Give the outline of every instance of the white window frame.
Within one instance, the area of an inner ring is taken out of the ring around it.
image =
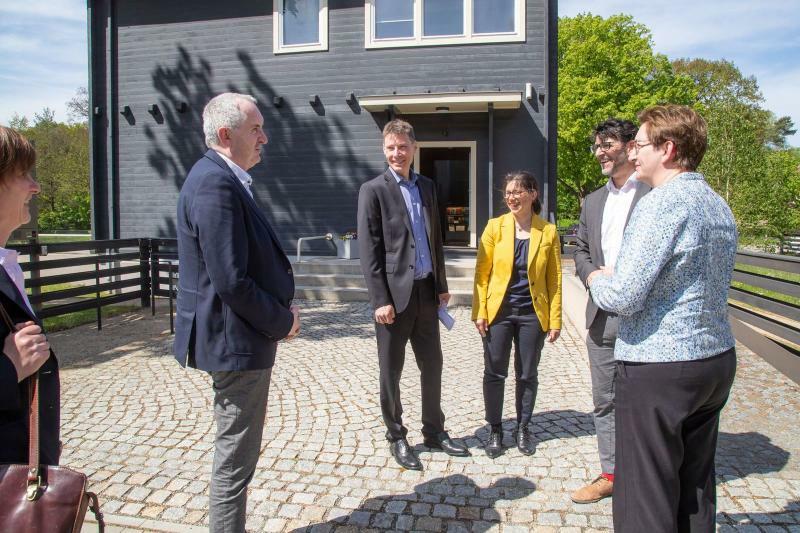
[[[283,20],[284,0],[274,0],[273,5],[273,50],[275,54],[297,53],[301,52],[324,51],[328,51],[328,0],[320,0],[319,21],[319,42],[315,43],[307,43],[292,45],[287,45],[283,44]]]
[[[473,0],[464,0],[464,17],[463,26],[466,32],[462,35],[438,36],[423,36],[423,0],[413,0],[413,19],[414,35],[410,37],[379,39],[375,37],[375,0],[365,0],[365,48],[369,49],[447,45],[489,43],[522,42],[526,41],[526,0],[514,0],[515,28],[513,32],[490,33],[473,33]]]

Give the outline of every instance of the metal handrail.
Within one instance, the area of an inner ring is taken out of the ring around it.
[[[296,262],[301,262],[301,246],[304,241],[326,239],[324,240],[332,241],[334,237],[332,233],[327,233],[324,235],[319,236],[303,237],[297,239],[297,245]]]

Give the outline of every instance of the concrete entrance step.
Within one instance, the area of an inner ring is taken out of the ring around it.
[[[295,299],[301,299],[318,300],[340,302],[369,301],[368,293],[365,288],[344,287],[332,287],[301,285],[296,285],[295,290]],[[472,302],[472,291],[456,290],[450,289],[451,297],[450,306],[470,306]]]
[[[295,274],[294,278],[296,286],[327,288],[350,288],[367,289],[362,274],[355,275],[349,274]],[[448,285],[451,291],[458,291],[471,292],[473,285],[473,277],[452,277],[448,276]]]
[[[300,262],[292,261],[293,272],[295,276],[304,275],[318,274],[356,275],[361,276],[361,268],[358,260],[350,260],[338,259],[331,257],[317,257],[309,256]],[[461,258],[446,260],[446,270],[448,278],[473,278],[475,262],[474,258]]]

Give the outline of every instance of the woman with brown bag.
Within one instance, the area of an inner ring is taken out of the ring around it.
[[[30,220],[30,201],[41,189],[31,174],[35,161],[35,152],[30,142],[14,130],[0,126],[0,267],[0,303],[9,317],[16,331],[11,331],[5,320],[0,320],[0,336],[3,340],[0,371],[0,463],[27,463],[29,459],[29,383],[33,375],[39,372],[39,464],[57,465],[59,458],[59,420],[60,416],[58,363],[24,290],[24,276],[17,259],[17,252],[4,248],[13,231]]]

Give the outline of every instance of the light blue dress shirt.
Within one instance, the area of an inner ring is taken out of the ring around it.
[[[699,360],[717,355],[733,347],[735,342],[728,321],[727,297],[732,275],[737,245],[737,231],[731,210],[721,197],[713,191],[700,173],[683,173],[654,189],[639,201],[624,232],[622,245],[612,276],[596,275],[590,288],[592,298],[600,308],[621,315],[618,336],[615,347],[615,359],[628,362],[666,362]]]
[[[432,259],[424,219],[423,207],[419,187],[417,183],[418,175],[409,169],[409,180],[404,180],[390,167],[388,168],[399,184],[406,206],[415,242],[415,272],[414,279],[423,279],[432,273]]]

